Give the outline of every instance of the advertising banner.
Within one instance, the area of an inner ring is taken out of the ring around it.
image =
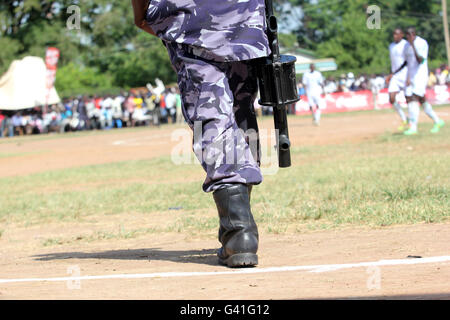
[[[368,90],[353,92],[342,92],[322,95],[322,102],[320,106],[323,113],[333,113],[354,111],[361,110],[388,109],[392,107],[389,101],[389,94],[387,89],[383,89],[377,95]],[[448,104],[450,103],[450,89],[445,85],[443,86],[437,86],[427,89],[426,97],[428,102],[433,105]],[[302,96],[300,101],[296,105],[296,114],[300,115],[310,113],[310,109],[307,97],[306,96]],[[403,93],[399,93],[398,100],[403,107],[406,107],[406,99]]]

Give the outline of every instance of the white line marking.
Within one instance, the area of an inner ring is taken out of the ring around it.
[[[450,256],[441,256],[439,257],[434,257],[414,259],[384,260],[373,262],[367,262],[348,264],[315,265],[307,266],[295,266],[273,267],[264,268],[238,269],[231,271],[205,272],[170,272],[160,273],[138,274],[127,274],[107,275],[89,276],[67,277],[41,278],[4,279],[0,279],[0,283],[36,282],[52,282],[65,281],[88,280],[117,279],[132,279],[155,278],[165,278],[186,277],[207,276],[230,275],[268,273],[298,271],[307,271],[317,273],[326,272],[330,272],[338,270],[362,267],[379,266],[388,266],[411,265],[435,263],[450,262]]]
[[[153,143],[155,139],[157,142],[161,142],[161,140],[165,138],[169,138],[172,136],[169,134],[152,134],[154,135],[136,137],[123,140],[117,140],[112,142],[112,145],[119,146],[125,145],[126,146],[138,146]]]

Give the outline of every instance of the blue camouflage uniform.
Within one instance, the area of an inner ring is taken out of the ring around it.
[[[204,192],[215,191],[224,185],[239,183],[254,185],[262,183],[262,175],[260,170],[258,126],[253,105],[258,91],[255,69],[251,60],[268,56],[270,51],[265,30],[265,11],[264,0],[152,0],[148,8],[146,20],[148,24],[167,47],[172,64],[177,73],[183,105],[182,111],[185,119],[194,132],[193,148],[207,175],[203,187]]]

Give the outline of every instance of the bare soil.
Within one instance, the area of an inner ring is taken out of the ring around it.
[[[82,280],[77,289],[63,281],[0,283],[0,299],[271,299],[349,299],[450,299],[450,262],[425,264],[384,266],[379,268],[379,286],[372,286],[373,270],[363,267],[318,273],[296,271],[167,278]],[[217,264],[215,253],[219,243],[211,234],[200,237],[180,233],[150,234],[130,239],[107,239],[92,241],[74,241],[59,245],[42,246],[42,239],[54,236],[67,236],[84,233],[83,225],[62,222],[28,227],[9,225],[0,237],[0,279],[68,277],[68,271],[76,267],[82,276],[176,272],[216,272],[230,270]],[[278,235],[261,233],[258,268],[355,263],[392,259],[406,259],[410,256],[430,257],[439,256],[450,256],[450,224],[421,224],[379,228],[364,227]],[[187,128],[183,126],[166,126],[158,129],[127,130],[33,139],[19,137],[0,144],[0,154],[12,155],[0,157],[0,177],[8,177],[64,168],[167,156],[177,141],[171,141],[172,130]],[[383,112],[324,118],[320,127],[314,127],[310,118],[290,118],[290,132],[294,146],[321,145],[360,141],[388,132],[394,132],[399,123],[395,114]],[[100,225],[114,224],[117,217],[97,216],[95,221]],[[438,113],[449,122],[450,108],[439,108]],[[272,126],[271,119],[265,119],[261,126],[268,129]],[[154,217],[162,222],[165,217]],[[141,224],[151,217],[142,218]]]

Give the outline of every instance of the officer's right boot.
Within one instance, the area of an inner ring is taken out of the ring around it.
[[[231,267],[246,267],[258,265],[258,259],[257,254],[259,237],[257,227],[250,209],[249,192],[252,189],[243,184],[234,184],[215,191],[213,195],[218,211],[220,219],[219,240],[223,246],[218,251],[219,263]]]

